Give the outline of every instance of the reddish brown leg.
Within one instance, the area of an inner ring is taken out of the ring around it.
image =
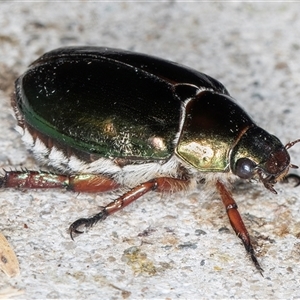
[[[107,191],[115,189],[120,186],[112,179],[101,175],[90,174],[74,175],[62,175],[49,173],[45,172],[31,171],[5,171],[4,176],[0,180],[0,187],[5,188],[11,188],[9,187],[18,188],[32,189],[49,188],[65,188],[77,192],[88,192],[92,193],[101,192]]]
[[[258,271],[262,274],[263,270],[260,265],[255,255],[254,249],[251,243],[250,237],[248,232],[240,215],[238,211],[238,207],[235,201],[232,197],[230,193],[226,188],[223,183],[217,180],[216,186],[219,192],[224,205],[232,227],[238,236],[242,241],[248,254],[249,254],[254,264]]]
[[[188,180],[184,180],[166,177],[159,177],[161,178],[156,178],[141,184],[135,187],[121,196],[104,207],[102,209],[99,213],[89,218],[82,218],[78,220],[71,224],[70,229],[70,233],[72,240],[74,234],[79,234],[84,232],[78,230],[79,227],[84,226],[88,228],[100,221],[102,221],[108,216],[120,210],[150,191],[156,190],[157,191],[178,191],[183,190],[188,187],[189,182]]]
[[[5,188],[30,188],[34,189],[45,188],[65,188],[77,192],[87,192],[94,193],[107,191],[115,189],[119,187],[119,184],[112,179],[102,175],[89,174],[73,175],[61,175],[44,172],[32,171],[23,170],[25,171],[5,171],[4,176],[0,180],[0,187]],[[70,226],[70,234],[72,238],[74,233],[83,233],[77,229],[81,226],[90,227],[99,221],[103,220],[109,215],[123,208],[139,198],[146,193],[152,190],[163,191],[179,191],[187,188],[190,181],[166,177],[160,177],[141,184],[132,189],[104,207],[99,213],[89,218],[83,218],[76,221]]]

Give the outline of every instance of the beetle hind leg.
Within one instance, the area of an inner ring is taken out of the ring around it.
[[[92,193],[103,192],[115,189],[119,187],[119,184],[111,178],[103,175],[91,174],[66,175],[62,174],[57,174],[49,172],[37,171],[24,170],[18,171],[4,171],[4,175],[0,177],[0,188],[13,188],[36,189],[40,189],[57,188],[70,190],[76,192],[85,192]]]
[[[90,228],[97,223],[106,219],[106,217],[120,210],[147,193],[155,190],[161,192],[167,191],[174,192],[184,190],[190,185],[190,180],[181,179],[166,177],[158,177],[138,185],[122,195],[104,207],[102,209],[100,212],[89,218],[83,218],[79,219],[72,223],[69,229],[70,235],[73,240],[74,234],[80,234],[84,232],[77,229],[80,227]]]

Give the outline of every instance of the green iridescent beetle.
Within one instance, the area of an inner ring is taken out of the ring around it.
[[[275,137],[256,125],[244,111],[233,100],[223,85],[216,80],[204,74],[172,62],[146,55],[122,50],[98,47],[69,47],[48,52],[34,62],[16,82],[12,105],[18,121],[18,128],[25,143],[40,163],[52,168],[56,172],[26,171],[7,171],[1,181],[1,187],[44,188],[65,188],[78,192],[103,192],[126,186],[128,191],[106,206],[94,216],[77,220],[70,227],[70,235],[82,233],[78,227],[89,227],[136,200],[149,191],[178,191],[185,190],[208,178],[214,182],[224,204],[233,229],[241,239],[255,266],[261,273],[262,269],[257,260],[246,228],[237,210],[237,206],[226,186],[229,173],[244,179],[258,178],[269,191],[275,192],[273,185],[279,180],[285,177],[292,165],[287,150],[299,140],[285,146]]]

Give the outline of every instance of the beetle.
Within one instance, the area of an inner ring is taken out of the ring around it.
[[[82,226],[87,229],[151,191],[164,192],[176,192],[194,188],[204,180],[213,182],[225,206],[231,225],[243,244],[252,261],[259,272],[263,271],[257,259],[248,233],[230,191],[230,180],[237,177],[248,180],[257,179],[269,190],[275,194],[274,184],[286,176],[290,168],[298,168],[292,164],[287,150],[300,140],[283,145],[278,138],[256,125],[248,115],[235,101],[221,83],[209,76],[187,67],[153,56],[117,49],[101,47],[66,47],[48,52],[32,63],[26,72],[16,80],[12,105],[23,141],[40,164],[51,168],[52,172],[23,170],[5,171],[0,181],[1,188],[65,188],[71,191],[97,193],[124,187],[128,190],[91,217],[78,219],[70,225],[69,229],[72,240],[75,234],[83,233]]]

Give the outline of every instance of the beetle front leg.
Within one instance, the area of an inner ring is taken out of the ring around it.
[[[251,242],[249,234],[243,221],[238,211],[238,207],[235,201],[232,197],[230,193],[226,188],[223,183],[217,180],[216,186],[219,192],[224,205],[225,205],[226,211],[232,227],[238,236],[242,241],[248,254],[249,254],[254,264],[258,271],[262,274],[263,270],[260,265],[255,255],[255,252]]]
[[[144,183],[140,184],[116,199],[104,207],[102,209],[99,213],[89,218],[82,218],[72,223],[69,229],[72,240],[74,234],[80,234],[84,232],[78,230],[79,227],[83,226],[89,228],[96,224],[97,222],[102,221],[108,216],[120,210],[150,191],[154,191],[155,190],[160,192],[169,191],[173,192],[183,190],[187,188],[191,181],[187,180],[165,177],[161,177],[159,178],[155,178],[151,180]]]

